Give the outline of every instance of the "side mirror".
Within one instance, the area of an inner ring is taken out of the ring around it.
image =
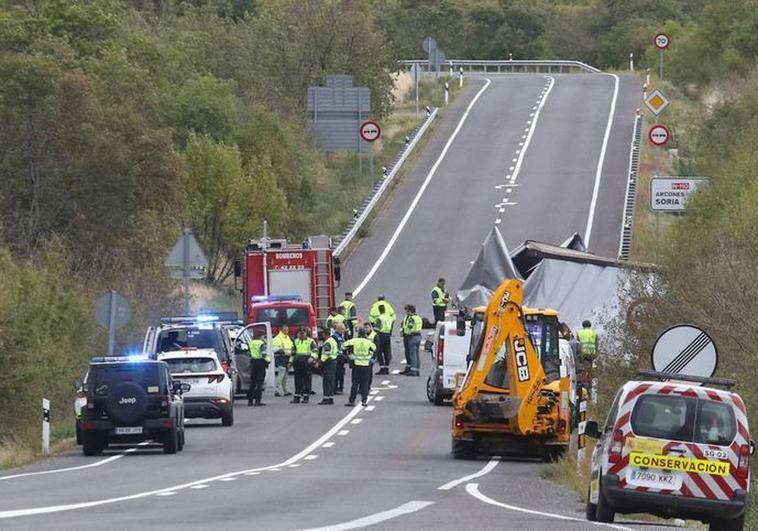
[[[83,389],[83,383],[82,381],[78,381],[73,383],[73,386],[75,390],[79,391]]]
[[[238,278],[242,276],[242,267],[241,260],[237,259],[234,262],[234,276]]]
[[[587,421],[580,422],[579,427],[579,435],[584,435],[591,438],[596,439],[600,439],[601,435],[597,421],[589,420]]]
[[[424,350],[427,352],[431,353],[433,349],[433,341],[427,339],[424,344]]]
[[[749,453],[751,456],[754,455],[755,451],[755,442],[752,440],[750,440],[749,443]]]
[[[182,394],[185,393],[189,392],[191,389],[191,385],[185,382],[181,382],[179,386],[180,391]]]

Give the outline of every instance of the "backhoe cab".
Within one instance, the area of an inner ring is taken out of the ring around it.
[[[510,279],[502,283],[495,292],[484,312],[475,312],[469,357],[470,362],[465,379],[453,399],[452,451],[455,458],[473,458],[480,454],[491,455],[517,455],[539,457],[550,461],[564,453],[568,445],[570,432],[568,393],[571,379],[561,370],[558,351],[558,313],[554,310],[522,309],[523,285],[521,281]]]

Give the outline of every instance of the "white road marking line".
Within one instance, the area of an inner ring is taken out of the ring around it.
[[[248,472],[244,474],[247,476],[255,476],[260,474],[260,472],[256,472],[258,471],[254,472]]]
[[[517,160],[517,158],[513,158],[512,161],[514,164]]]
[[[497,218],[494,223],[497,225],[501,223],[502,219],[501,221],[501,218]]]
[[[534,116],[534,112],[533,112],[529,114],[530,117]]]
[[[384,396],[377,396],[374,398],[376,402],[380,401],[384,400]]]
[[[390,372],[394,375],[400,374],[401,371],[398,369],[394,370],[393,370]]]
[[[371,395],[375,395],[379,393],[379,390],[373,389],[375,390],[371,390],[370,393]]]
[[[89,508],[127,501],[131,501],[155,495],[164,492],[181,490],[227,477],[243,475],[256,475],[263,471],[287,466],[305,458],[314,450],[330,439],[357,415],[363,410],[360,406],[356,406],[331,428],[315,441],[298,453],[281,463],[268,466],[231,472],[208,478],[200,479],[186,483],[118,497],[60,505],[35,507],[31,508],[0,511],[0,519],[4,519],[52,513]],[[390,386],[387,388],[394,388],[397,386]]]
[[[518,202],[509,202],[505,203],[505,206],[513,206],[518,205]]]
[[[235,477],[227,477],[229,478],[223,478],[219,481],[226,482],[236,481],[238,479]]]
[[[322,447],[327,448],[329,448],[335,445],[336,444],[332,441],[331,441],[323,444]]]
[[[504,213],[505,209],[503,206],[502,208],[498,209],[498,211],[500,214]]]
[[[195,489],[199,490],[200,489],[204,489],[209,487],[209,485],[205,484],[198,484],[190,487],[191,489]]]
[[[304,531],[344,531],[371,526],[391,519],[421,510],[435,503],[431,501],[411,501],[396,508],[385,511],[343,523],[335,524],[318,528],[312,528]]]
[[[269,471],[276,472],[281,471],[281,468],[277,468],[279,467],[275,468],[272,468],[268,469]]]
[[[597,522],[590,522],[584,519],[528,509],[499,502],[488,497],[479,491],[477,483],[468,483],[465,488],[467,493],[485,503],[513,511],[567,521],[581,522],[585,524],[612,528],[631,531],[631,528],[617,525]]]
[[[511,174],[507,174],[506,177],[506,179],[510,179],[512,175]]]
[[[381,383],[381,385],[387,385],[391,383],[391,381],[389,380],[383,380]]]
[[[520,149],[517,149],[516,148],[515,153],[518,154],[520,153]]]
[[[511,193],[512,191],[512,187],[511,189],[510,187],[506,189],[506,193]]]
[[[308,460],[314,460],[318,458],[318,455],[312,454],[307,456],[303,459]]]
[[[0,477],[0,481],[25,477],[41,475],[45,475],[61,473],[80,470],[97,467],[113,462],[124,457],[128,454],[137,451],[139,447],[151,444],[151,441],[144,441],[136,446],[129,448],[118,454],[95,462],[84,465],[55,469],[32,472],[22,473],[8,476]]]
[[[375,406],[373,405],[369,405],[364,408],[365,411],[373,411],[375,408]]]
[[[593,193],[590,205],[584,239],[585,245],[589,251],[596,205],[599,194],[600,184],[606,151],[609,138],[613,123],[619,87],[619,77],[615,74],[608,74],[614,78],[614,90],[601,149],[597,165]]]
[[[354,424],[358,424],[362,422],[364,420],[361,418],[358,418],[351,420],[351,423]]]
[[[350,430],[342,430],[338,432],[339,437],[340,436],[344,436],[348,434]]]
[[[166,492],[162,492],[157,494],[157,496],[172,496],[177,494],[177,493],[173,491],[170,491]]]
[[[302,465],[298,463],[294,463],[287,466],[290,468],[297,468],[301,466]]]
[[[465,483],[473,479],[486,475],[498,465],[500,461],[500,457],[495,457],[488,462],[482,469],[477,472],[449,482],[439,487],[438,490],[449,490],[463,483]]]
[[[522,137],[525,139],[524,146],[518,158],[513,175],[513,181],[515,181],[522,166],[525,155],[527,151],[538,122],[541,112],[554,86],[555,80],[552,76],[548,76],[549,82],[549,86],[543,97],[541,99],[538,107],[535,107],[536,111],[535,115],[527,135]]]
[[[509,167],[509,171],[513,172],[512,171],[514,170],[515,166],[511,166]]]
[[[524,144],[524,142],[519,142],[519,146],[523,146]]]
[[[467,107],[456,127],[444,146],[442,151],[432,167],[429,171],[424,181],[390,239],[382,252],[364,278],[357,287],[353,289],[353,295],[358,296],[372,278],[387,256],[410,218],[425,191],[461,129],[474,106],[482,94],[484,93],[491,83],[490,79],[486,78],[486,83],[477,93]]]
[[[521,139],[522,137],[522,139],[526,139],[527,135],[522,135]]]
[[[535,110],[536,111],[538,107],[536,106],[535,106],[531,108],[533,109],[531,110]]]

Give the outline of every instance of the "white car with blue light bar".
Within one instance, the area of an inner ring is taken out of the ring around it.
[[[168,364],[170,373],[174,379],[190,385],[192,389],[184,395],[184,402],[185,418],[221,419],[223,426],[232,426],[234,419],[233,409],[234,391],[234,383],[231,377],[219,361],[214,349],[184,349],[179,351],[163,352],[158,355],[159,360],[164,361]]]

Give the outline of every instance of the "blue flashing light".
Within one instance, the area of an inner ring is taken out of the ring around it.
[[[199,315],[195,318],[197,322],[207,322],[218,321],[220,318],[216,315]]]
[[[144,361],[148,359],[148,356],[144,354],[129,354],[127,357],[127,361],[130,362],[135,362]]]

